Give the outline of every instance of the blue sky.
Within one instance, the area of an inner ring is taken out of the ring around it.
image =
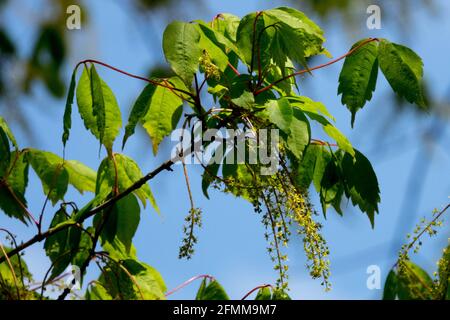
[[[381,192],[380,214],[376,218],[376,226],[373,231],[366,216],[348,204],[342,218],[330,210],[324,225],[323,232],[331,251],[332,292],[324,292],[319,281],[311,280],[306,270],[301,239],[293,238],[289,248],[291,297],[298,299],[377,299],[381,297],[381,290],[369,290],[366,286],[366,270],[369,265],[380,265],[383,279],[395,261],[399,240],[405,239],[406,234],[396,234],[398,217],[402,213],[399,223],[414,226],[421,216],[429,216],[434,208],[442,208],[450,199],[448,133],[444,132],[440,144],[431,146],[434,151],[432,160],[426,157],[427,149],[421,148],[422,133],[418,130],[426,120],[418,121],[413,112],[403,112],[397,126],[384,132],[387,136],[386,140],[370,139],[387,119],[386,114],[392,111],[386,80],[380,75],[374,97],[358,115],[354,129],[350,129],[350,114],[341,104],[337,93],[337,80],[342,63],[315,72],[313,79],[303,86],[300,81],[301,93],[325,104],[337,119],[336,125],[348,136],[355,146],[371,159],[379,180]],[[198,274],[211,274],[221,282],[232,298],[239,298],[252,288],[263,283],[274,283],[276,275],[265,249],[264,231],[259,217],[245,201],[211,190],[210,201],[202,196],[200,180],[201,167],[190,166],[189,171],[196,204],[203,209],[203,228],[198,233],[199,242],[192,261],[178,260],[178,249],[181,242],[183,220],[189,209],[189,202],[181,167],[176,165],[174,173],[164,172],[149,183],[161,210],[161,217],[149,208],[142,212],[141,221],[135,240],[139,258],[158,269],[162,274],[169,289]],[[218,12],[228,12],[241,16],[253,11],[289,3],[285,1],[262,2],[253,0],[237,2],[229,1],[210,1],[198,8],[191,4],[187,10],[176,9],[173,16],[152,15],[143,23],[136,23],[117,1],[89,1],[89,24],[73,32],[66,76],[68,82],[73,67],[78,61],[88,58],[98,59],[136,74],[145,75],[149,65],[162,63],[161,35],[166,24],[172,19],[194,20],[199,19],[209,20]],[[444,98],[449,84],[450,20],[444,18],[450,11],[450,2],[436,1],[438,9],[435,16],[420,7],[412,7],[410,25],[400,34],[392,23],[383,20],[382,30],[369,30],[365,27],[366,17],[366,4],[353,8],[360,18],[360,25],[349,34],[340,23],[324,24],[317,20],[324,30],[327,38],[326,47],[336,57],[347,51],[354,42],[364,37],[385,37],[395,42],[408,45],[424,59],[426,79],[430,81],[433,94],[440,99]],[[34,87],[34,96],[20,99],[24,110],[32,121],[38,140],[33,146],[62,155],[60,140],[64,102],[49,98],[42,88]],[[85,129],[77,114],[73,121],[71,137],[66,152],[67,158],[80,160],[96,169],[102,159],[98,157],[98,143]],[[99,67],[100,74],[113,90],[121,107],[123,119],[127,119],[130,106],[146,84]],[[137,160],[145,173],[169,157],[170,144],[163,145],[157,157],[152,156],[150,140],[141,131],[129,140],[124,152]],[[40,9],[36,2],[24,1],[26,9],[12,4],[6,16],[10,30],[20,39],[24,50],[30,50],[31,28],[37,21],[25,19],[27,14]],[[408,188],[410,172],[418,152],[424,152],[423,161],[429,161],[428,173],[422,183],[422,199],[410,212],[403,214],[405,192]],[[424,241],[424,247],[414,260],[432,272],[443,247],[447,244],[448,225],[436,239]],[[36,279],[40,279],[50,265],[43,253],[42,244],[38,244],[26,251],[26,258]],[[31,211],[39,211],[44,200],[39,183],[34,175],[29,183],[28,194]],[[32,236],[35,231],[32,227],[26,228],[0,214],[0,225],[12,230],[24,240]],[[199,284],[195,283],[175,294],[173,298],[192,299]],[[82,203],[86,202],[90,195],[80,196],[72,188],[66,198]],[[18,131],[17,135],[23,147],[28,146],[27,138]],[[383,10],[390,10],[382,5],[389,1],[379,1]],[[48,209],[47,222],[51,219],[52,210]],[[90,278],[97,275],[96,271],[88,273]]]

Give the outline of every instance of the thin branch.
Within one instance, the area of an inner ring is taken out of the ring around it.
[[[11,272],[13,279],[14,284],[16,289],[17,295],[18,300],[20,300],[20,291],[18,285],[17,278],[12,264],[1,242],[0,243],[0,248],[3,254],[6,259],[8,265],[11,271]]]
[[[193,196],[191,191],[190,184],[188,174],[185,162],[182,160],[183,171],[185,179],[187,189],[189,197],[191,208],[193,211],[195,207],[194,203],[193,198]]]
[[[45,232],[36,235],[24,243],[23,243],[16,248],[8,252],[8,256],[12,257],[25,249],[38,242],[40,242],[52,235],[68,228],[78,223],[81,223],[88,218],[93,216],[97,213],[111,206],[134,191],[138,189],[148,181],[152,179],[161,172],[165,170],[172,171],[171,166],[176,162],[180,160],[179,156],[163,162],[161,165],[137,181],[133,184],[127,189],[106,201],[102,204],[92,209],[85,214],[76,221],[66,223],[49,229]],[[5,257],[0,257],[0,263],[5,261]],[[186,156],[191,152],[186,152]]]
[[[0,228],[0,231],[2,231],[8,234],[11,239],[12,243],[14,244],[14,248],[17,248],[17,242],[15,238],[15,235],[13,234],[8,230],[4,228]],[[20,275],[22,284],[24,285],[24,275],[22,263],[21,259],[22,259],[20,255],[18,255],[18,259]]]
[[[244,300],[254,292],[257,290],[264,288],[271,287],[269,288],[273,288],[272,285],[268,284],[263,284],[265,285],[260,285],[252,289],[247,293],[245,294],[243,298],[240,299],[243,300]]]
[[[371,42],[375,41],[379,41],[379,39],[377,38],[370,38],[366,40],[360,43],[360,44],[343,55],[335,59],[323,64],[317,66],[312,68],[308,68],[297,72],[295,72],[280,79],[272,83],[265,87],[255,91],[254,94],[255,96],[270,89],[274,86],[281,82],[293,77],[319,69],[326,67],[335,63],[343,59],[352,54],[357,50],[363,46]]]
[[[201,274],[203,275],[198,275],[191,278],[184,282],[180,285],[165,294],[166,297],[173,294],[181,289],[185,287],[194,281],[201,278],[206,278],[212,280],[210,281],[215,281],[215,279],[213,276],[205,274]]]
[[[405,252],[409,251],[420,238],[442,215],[450,208],[450,203],[449,203],[428,223],[426,227],[424,227],[422,231],[418,234],[410,244],[405,248],[404,252]],[[395,268],[398,264],[398,259],[397,261],[392,268]]]
[[[101,61],[96,60],[92,59],[85,59],[87,60],[80,61],[76,66],[77,69],[81,64],[92,63],[98,64],[125,75],[130,77],[144,81],[152,84],[156,86],[160,86],[168,89],[172,91],[177,91],[187,95],[192,98],[193,98],[193,94],[185,90],[174,87],[171,87],[165,84],[163,84],[157,81],[140,76],[132,74],[123,70],[119,69]]]

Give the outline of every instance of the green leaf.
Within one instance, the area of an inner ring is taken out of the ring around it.
[[[97,282],[95,284],[90,286],[86,291],[85,298],[87,300],[111,300],[113,299],[109,294],[103,285]]]
[[[41,181],[44,192],[49,198],[54,206],[58,201],[63,199],[68,187],[69,179],[69,175],[67,169],[64,167],[62,159],[54,154],[34,149],[28,149],[27,156],[29,162]]]
[[[240,22],[240,18],[234,15],[225,13],[222,13],[216,17],[211,23],[213,29],[222,34],[226,37],[233,42],[236,42],[236,35],[238,27]]]
[[[17,218],[26,224],[29,219],[26,210],[27,202],[25,198],[25,192],[28,182],[28,177],[29,165],[23,152],[18,151],[14,151],[11,155],[12,158],[18,160],[13,161],[8,170],[10,172],[8,176],[4,178],[4,183],[0,184],[0,208],[10,217]]]
[[[450,300],[450,279],[447,283],[447,290],[445,296],[445,300]]]
[[[154,84],[148,84],[143,90],[135,102],[133,106],[125,129],[125,133],[122,144],[122,149],[124,148],[125,144],[129,137],[133,135],[135,131],[135,128],[138,123],[147,113],[151,104],[151,100],[156,88]]]
[[[274,64],[270,64],[266,69],[265,73],[264,82],[269,85],[270,84],[274,84],[272,88],[278,91],[281,96],[288,96],[292,94],[292,90],[296,85],[296,80],[294,76],[289,77],[282,81],[275,84],[276,81],[278,81],[284,77],[291,75],[295,72],[295,68],[291,60],[287,59],[283,64],[287,66],[282,70],[278,65]]]
[[[209,58],[210,56],[211,62],[215,65],[222,71],[226,69],[228,62],[228,57],[225,51],[225,47],[221,44],[220,39],[233,47],[233,44],[225,38],[220,35],[203,23],[200,22],[196,25],[200,36],[199,46],[204,54],[206,53]]]
[[[287,147],[297,159],[301,159],[305,148],[310,143],[310,129],[309,122],[302,111],[298,108],[291,106],[287,98],[282,98],[278,100],[272,100],[266,103],[266,115],[270,122],[274,124],[285,134],[280,136],[284,138]]]
[[[388,275],[384,286],[383,296],[383,300],[395,300],[397,295],[397,275],[394,270],[391,270]]]
[[[402,261],[402,270],[398,274],[398,296],[400,300],[410,300],[414,299],[423,300],[428,300],[433,298],[433,291],[434,285],[433,281],[426,271],[417,265],[409,261]]]
[[[255,99],[253,94],[250,90],[250,86],[251,78],[249,75],[242,75],[235,77],[232,81],[230,89],[230,98],[232,103],[236,105],[245,109],[251,109],[255,103]]]
[[[202,176],[202,189],[203,193],[208,200],[209,198],[208,189],[211,183],[215,180],[215,175],[216,177],[220,166],[220,164],[216,163],[211,163],[206,167]]]
[[[443,252],[442,256],[438,263],[439,288],[439,293],[442,298],[442,299],[446,299],[449,300],[450,298],[450,245],[443,250]]]
[[[255,300],[270,300],[272,299],[272,295],[271,291],[269,287],[264,287],[260,289],[259,289],[255,298]]]
[[[229,300],[229,298],[222,286],[215,280],[210,281],[205,278],[204,278],[200,286],[196,296],[196,300]]]
[[[240,22],[237,29],[236,34],[236,42],[238,49],[241,54],[244,63],[250,66],[252,62],[252,59],[256,59],[255,50],[253,50],[253,43],[256,42],[256,35],[261,32],[264,27],[264,20],[260,17],[255,21],[257,14],[256,13],[252,13],[243,17]],[[253,61],[255,63],[257,61]],[[255,34],[254,29],[256,32]]]
[[[374,227],[374,217],[378,210],[378,204],[380,201],[380,192],[376,175],[369,160],[361,153],[355,149],[355,155],[354,157],[347,153],[344,156],[342,162],[342,168],[346,186],[346,196],[352,200],[353,205],[358,205],[361,210],[367,214],[373,227]]]
[[[81,234],[77,250],[73,255],[72,258],[72,265],[75,265],[81,268],[81,267],[89,257],[90,255],[93,244],[91,236],[92,237],[94,236],[95,230],[93,227],[88,227],[85,231],[81,232]]]
[[[61,274],[65,270],[72,260],[72,259],[77,252],[81,235],[81,229],[74,227],[69,227],[58,232],[48,237],[44,243],[44,247],[46,254],[52,262],[52,271],[49,280],[53,279]],[[69,218],[63,208],[60,208],[55,214],[50,224],[50,228],[53,228],[62,223],[67,222]]]
[[[224,150],[224,143],[220,142],[211,154],[211,158],[202,175],[202,189],[203,193],[208,200],[209,198],[208,189],[211,184],[216,178],[218,175],[218,171],[223,158],[224,158],[224,152],[227,150]]]
[[[415,52],[408,48],[398,44],[392,43],[384,39],[380,41],[379,48],[379,54],[378,58],[381,70],[394,91],[400,96],[405,98],[408,102],[413,103],[424,109],[427,107],[424,96],[422,79],[423,75],[423,63],[420,57]]]
[[[99,79],[94,67],[84,69],[79,81],[76,92],[77,101],[79,112],[84,122],[86,129],[90,130],[94,136],[98,138],[108,151],[111,151],[115,139],[122,125],[121,115],[120,110],[115,97],[112,91],[103,80]],[[103,100],[103,111],[95,109],[97,105],[101,104]]]
[[[293,113],[292,121],[290,127],[290,133],[287,139],[287,147],[297,159],[301,159],[305,148],[310,142],[310,127],[309,122],[303,112],[299,109],[294,107],[293,109],[292,107]]]
[[[327,208],[330,204],[341,216],[343,213],[340,207],[342,196],[345,188],[345,184],[343,180],[343,174],[337,159],[338,153],[333,153],[335,154],[330,154],[330,160],[326,163],[320,183],[320,199],[324,216],[326,215]],[[323,160],[327,159],[324,156]],[[327,155],[325,152],[323,155]]]
[[[164,292],[166,291],[166,287],[162,278],[157,270],[146,264],[133,259],[125,259],[122,261],[112,261],[105,267],[103,272],[98,281],[97,288],[102,287],[104,288],[99,290],[93,296],[91,292],[89,298],[100,299],[104,297],[110,299],[137,300],[143,299],[148,300],[165,300]]]
[[[194,24],[178,21],[174,21],[167,26],[163,35],[163,48],[166,59],[170,64],[174,72],[190,87],[192,83],[193,77],[198,70],[199,59],[201,54],[201,50],[199,46],[200,38],[200,34]]]
[[[313,144],[309,144],[306,148],[302,159],[296,170],[295,179],[299,187],[303,190],[307,190],[311,184],[314,178],[316,173],[316,165],[320,160],[322,156],[322,152],[323,146]],[[321,174],[317,172],[317,176]],[[320,175],[320,181],[322,177]]]
[[[323,31],[311,20],[303,13],[292,8],[282,7],[264,11],[265,26],[274,25],[277,33],[277,41],[272,48],[276,49],[280,47],[283,54],[291,60],[299,63],[306,67],[306,58],[315,55],[324,53],[327,54],[323,47],[323,43],[325,39],[323,36]],[[280,57],[276,58],[278,67],[284,68],[284,64],[279,62],[286,59]]]
[[[62,140],[64,147],[69,138],[71,126],[71,121],[72,107],[74,99],[76,83],[76,73],[77,69],[75,69],[72,74],[71,80],[67,97],[66,103],[63,120],[63,131]]]
[[[342,93],[342,104],[346,105],[352,115],[351,122],[352,128],[353,126],[356,112],[364,106],[366,102],[371,100],[372,94],[375,89],[378,71],[378,62],[377,58],[378,52],[378,44],[374,41],[361,45],[364,41],[368,41],[368,39],[363,39],[352,46],[352,50],[360,46],[356,51],[346,57],[344,64],[339,77],[338,95]]]
[[[0,126],[0,177],[2,177],[6,174],[8,169],[10,165],[11,157],[10,145],[9,140],[4,130]]]
[[[7,136],[14,147],[15,147],[16,151],[18,150],[18,146],[15,138],[6,122],[3,117],[0,116],[0,127],[4,132]]]
[[[313,179],[313,183],[315,188],[317,192],[321,192],[322,180],[324,175],[327,167],[330,161],[332,161],[332,157],[330,152],[327,148],[323,147],[318,148],[320,149],[316,149],[317,153],[316,154],[316,159],[314,168]],[[308,148],[311,146],[309,144]]]
[[[272,296],[272,300],[291,300],[290,296],[283,290],[279,289],[275,289]]]
[[[273,100],[269,101],[266,105],[266,109],[268,117],[270,122],[274,124],[288,136],[291,132],[291,126],[293,115],[293,110],[287,99],[283,98],[279,100]]]
[[[78,161],[72,160],[64,160],[55,154],[35,149],[27,149],[27,158],[35,172],[41,180],[45,195],[50,191],[49,198],[54,205],[58,200],[62,200],[67,190],[68,184],[73,185],[81,194],[85,191],[94,192],[95,189],[96,173],[90,168]]]
[[[166,300],[164,293],[167,289],[163,279],[159,272],[154,268],[145,263],[134,260],[129,259],[124,261],[124,266],[131,274],[134,278],[136,283],[135,287],[137,286],[144,299],[149,300]]]
[[[345,151],[350,154],[350,155],[355,156],[355,150],[354,150],[352,145],[346,136],[338,129],[334,126],[330,124],[326,124],[328,125],[323,126],[323,129],[326,134],[338,143],[339,148]]]
[[[69,175],[69,183],[77,189],[82,195],[84,191],[95,192],[96,172],[87,166],[80,162],[75,160],[65,160],[64,165]]]
[[[181,98],[176,95],[169,89],[158,86],[154,90],[150,98],[147,102],[148,106],[148,110],[141,120],[143,126],[146,130],[152,140],[153,152],[156,156],[158,149],[158,147],[162,140],[172,132],[176,128],[182,113],[182,108],[183,102]],[[179,87],[180,81],[176,78],[172,78],[171,81]]]
[[[34,282],[33,278],[23,257],[19,255],[15,255],[9,258],[9,263],[6,261],[0,264],[0,281],[2,289],[0,292],[0,300],[10,300],[14,299],[27,300],[36,300],[39,298],[36,292],[29,290],[29,284]],[[2,245],[2,247],[6,252],[10,252],[13,248]],[[0,250],[0,256],[3,257],[3,250]]]
[[[96,70],[95,65],[92,65],[90,73],[91,86],[92,98],[92,107],[93,115],[96,120],[97,124],[97,129],[98,131],[100,144],[103,144],[103,140],[105,132],[106,124],[106,111],[104,98],[103,93],[102,83],[100,78]]]
[[[117,166],[117,186],[119,192],[123,192],[136,182],[141,179],[143,175],[139,167],[134,160],[122,154],[114,154],[115,161]],[[115,186],[116,182],[116,171],[114,163],[108,156],[102,162],[99,168],[97,178],[95,192],[102,201],[108,196]],[[147,198],[156,211],[159,212],[157,205],[148,184],[145,184],[133,192],[141,201],[145,208]]]
[[[299,108],[304,112],[310,114],[314,114],[319,116],[323,116],[327,117],[333,121],[335,121],[335,119],[331,114],[323,103],[314,101],[308,97],[304,96],[290,96],[286,98],[288,98],[292,106],[298,107]]]
[[[105,209],[101,215],[97,215],[94,219],[94,225],[104,225],[103,229],[100,235],[102,242],[102,247],[106,242],[120,254],[124,253],[126,257],[131,253],[132,245],[132,240],[139,224],[140,218],[140,208],[138,202],[133,194],[129,194],[114,204],[111,209]],[[123,246],[117,244],[119,243],[123,245]]]

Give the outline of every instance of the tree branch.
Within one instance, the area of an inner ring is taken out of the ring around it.
[[[68,228],[79,223],[81,223],[88,218],[105,209],[111,206],[134,191],[138,189],[148,181],[152,179],[161,172],[165,170],[172,171],[171,166],[180,159],[177,157],[166,161],[152,171],[147,174],[124,191],[111,198],[102,204],[92,209],[86,213],[76,221],[71,221],[51,228],[44,232],[36,235],[24,243],[23,243],[7,253],[10,258],[36,243],[44,240],[50,236]],[[0,257],[0,263],[5,262],[5,257]],[[187,151],[185,155],[190,154]]]

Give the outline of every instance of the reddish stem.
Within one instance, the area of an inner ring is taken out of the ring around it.
[[[357,46],[349,51],[345,54],[335,59],[323,64],[317,66],[312,68],[308,68],[291,74],[280,79],[272,83],[265,87],[255,91],[254,94],[255,96],[270,89],[277,84],[292,77],[294,77],[315,70],[320,69],[335,63],[341,60],[350,55],[363,46],[371,42],[375,41],[379,41],[379,39],[377,38],[369,38],[361,43]]]
[[[240,75],[239,71],[229,62],[228,61],[228,66],[232,69],[234,73],[238,76]]]
[[[201,274],[203,275],[198,275],[191,278],[181,284],[172,290],[166,293],[165,295],[166,297],[173,294],[174,293],[185,287],[194,281],[201,278],[207,278],[211,280],[212,281],[216,280],[215,279],[213,276],[205,274]]]
[[[317,139],[313,139],[312,137],[311,142],[315,144],[330,146],[333,147],[338,147],[338,145],[336,144],[331,144],[325,141],[324,141]]]
[[[272,285],[268,284],[263,284],[265,285],[261,285],[254,288],[247,293],[241,300],[244,300],[250,295],[257,290],[268,287],[272,288]]]
[[[193,97],[192,93],[189,92],[178,88],[169,86],[166,84],[161,83],[157,81],[153,80],[143,77],[129,73],[123,70],[119,69],[101,61],[96,60],[92,59],[88,59],[86,60],[80,61],[76,66],[77,69],[81,64],[92,63],[98,64],[108,68],[115,71],[136,79],[137,79],[150,83],[154,85],[159,86],[166,88],[170,90],[177,91],[185,94],[191,97]]]

